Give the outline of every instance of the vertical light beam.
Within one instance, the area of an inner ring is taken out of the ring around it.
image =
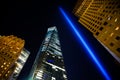
[[[75,33],[78,38],[82,43],[84,47],[87,51],[90,56],[90,58],[91,56],[93,60],[101,72],[103,76],[104,76],[106,80],[111,80],[110,76],[108,74],[104,68],[98,60],[96,56],[94,54],[90,48],[87,44],[86,42],[81,35],[81,34],[77,29],[75,25],[74,25],[70,19],[70,17],[68,17],[68,16],[65,12],[60,6],[59,8],[60,12],[61,12],[65,19],[68,23],[72,29],[74,33]]]

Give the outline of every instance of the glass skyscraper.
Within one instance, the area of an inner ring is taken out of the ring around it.
[[[30,80],[67,80],[66,71],[64,65],[63,57],[62,55],[60,43],[58,36],[58,32],[56,27],[52,27],[48,28],[48,29],[45,39],[43,41],[38,53],[36,57],[36,59],[32,68],[31,73],[29,79]]]

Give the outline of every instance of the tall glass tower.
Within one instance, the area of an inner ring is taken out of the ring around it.
[[[36,59],[34,63],[33,67],[31,71],[32,74],[29,76],[32,77],[28,79],[33,80],[67,80],[66,72],[65,69],[64,65],[63,58],[61,50],[61,48],[58,36],[58,32],[56,27],[50,27],[50,29],[49,27],[45,38],[44,41],[43,41],[37,56],[36,55]]]

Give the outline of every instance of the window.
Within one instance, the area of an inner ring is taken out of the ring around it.
[[[104,41],[108,40],[106,39],[105,37]]]
[[[102,11],[105,12],[105,10]]]
[[[114,25],[110,24],[108,25],[111,27]]]
[[[98,30],[102,31],[103,29],[103,27],[99,27],[101,28]]]
[[[111,33],[110,36],[112,37],[114,33]]]
[[[114,14],[118,13],[117,12],[117,10],[115,10],[111,13]]]
[[[110,45],[111,47],[115,45],[111,42]]]
[[[109,10],[111,7],[112,6],[109,6]]]
[[[116,40],[120,40],[120,37],[118,36],[117,35]]]
[[[118,30],[119,28],[120,27],[116,27],[115,30]]]
[[[4,66],[6,63],[7,62],[4,62]]]
[[[3,68],[3,65],[0,67]]]
[[[4,69],[6,70],[8,68],[5,67]]]
[[[7,67],[9,66],[8,64]]]
[[[115,49],[120,53],[120,48]]]
[[[118,5],[117,8],[120,8],[120,5]]]
[[[102,20],[102,18],[99,19]]]
[[[5,76],[8,76],[8,74],[5,74]]]
[[[109,23],[105,22],[104,23],[103,25],[107,25]]]
[[[108,20],[111,20],[112,17],[111,18],[109,15]]]
[[[97,37],[99,34],[99,32],[96,32]]]
[[[10,73],[10,71],[7,72]]]
[[[118,19],[116,17],[115,21],[116,23]]]

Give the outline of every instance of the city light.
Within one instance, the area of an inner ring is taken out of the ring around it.
[[[73,31],[79,40],[82,44],[83,46],[86,50],[88,54],[89,56],[90,54],[90,56],[93,60],[95,64],[96,64],[98,68],[101,72],[103,76],[104,76],[106,80],[111,80],[110,76],[108,74],[104,68],[103,65],[101,65],[100,61],[99,61],[95,55],[95,54],[89,46],[85,40],[81,35],[81,34],[77,28],[77,26],[73,23],[72,22],[70,19],[70,18],[66,13],[60,6],[59,9],[61,13],[65,19],[66,21],[70,26],[70,27]]]

